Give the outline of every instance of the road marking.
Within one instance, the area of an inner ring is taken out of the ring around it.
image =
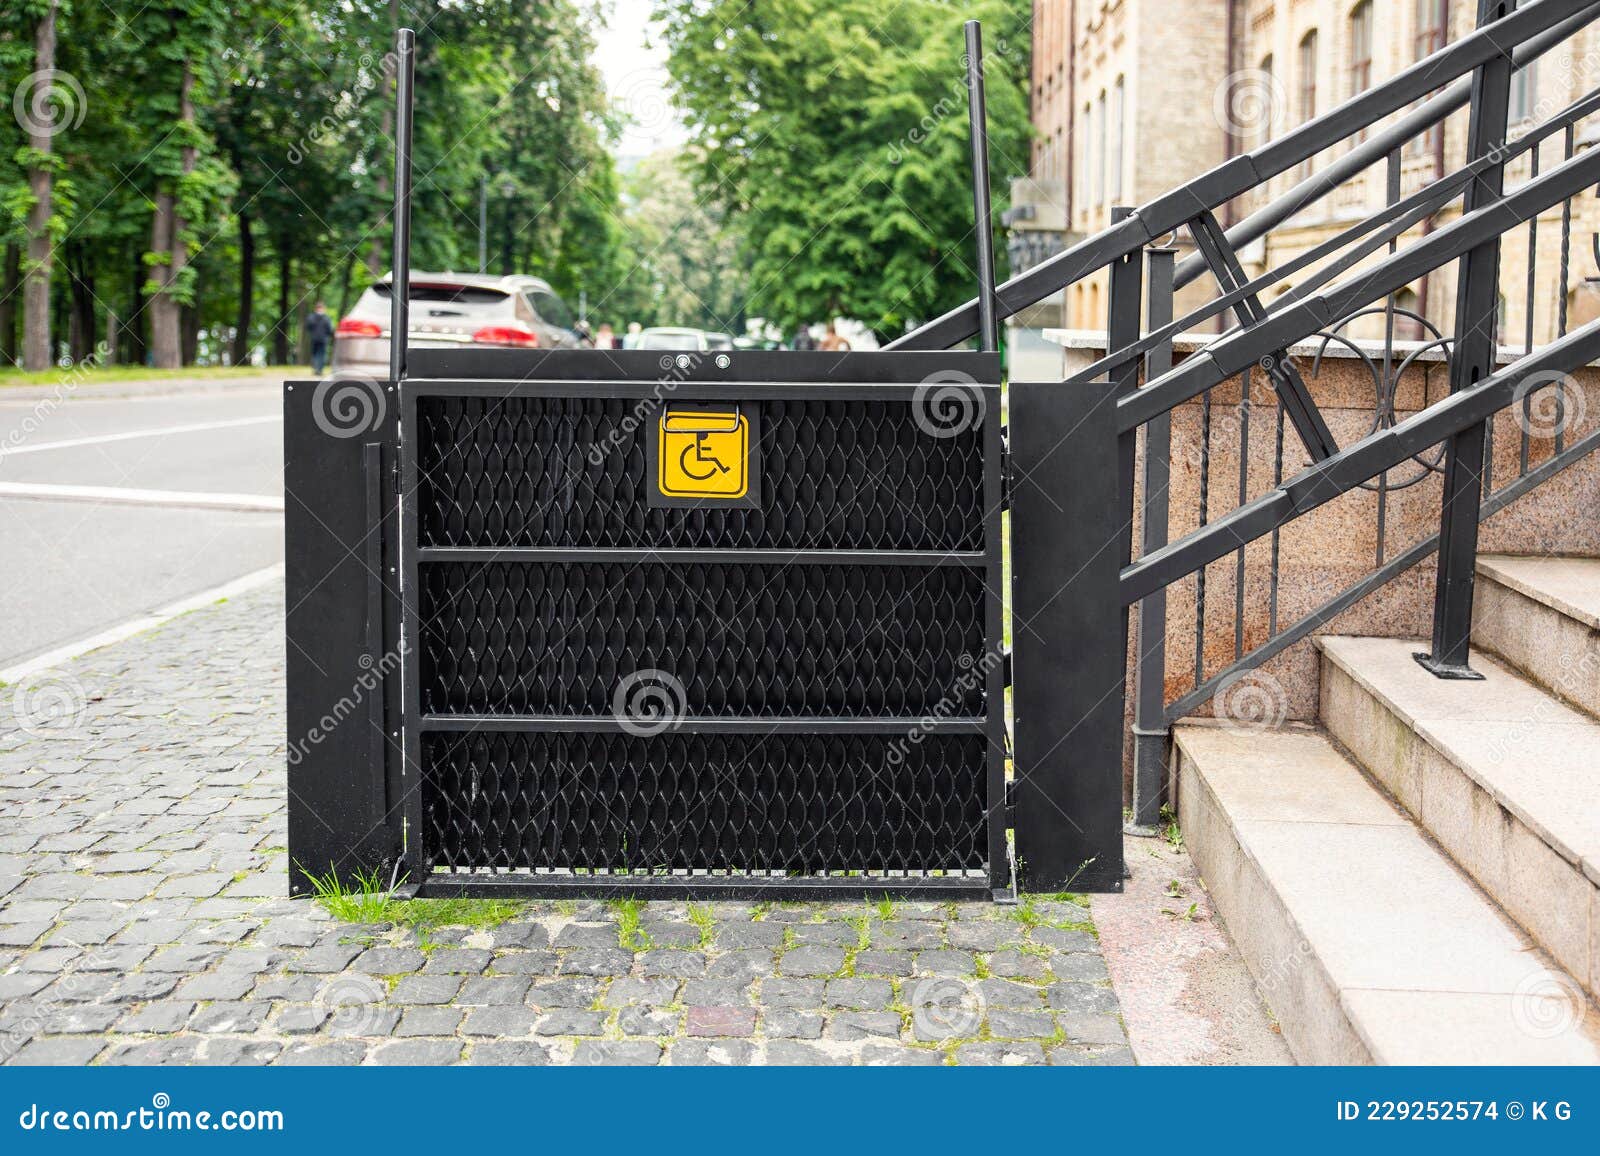
[[[112,434],[95,435],[0,449],[0,458],[17,455],[65,449],[151,437],[157,437],[282,422],[281,414],[129,431]]]
[[[0,683],[15,683],[38,672],[61,664],[98,649],[120,642],[161,625],[177,616],[250,591],[282,577],[285,571],[284,563],[279,563],[201,592],[96,634],[39,655],[14,666],[0,670]]]
[[[122,504],[213,509],[267,513],[283,513],[285,500],[275,497],[251,494],[159,490],[109,486],[85,486],[42,483],[0,483],[0,498],[90,502],[104,504]]]

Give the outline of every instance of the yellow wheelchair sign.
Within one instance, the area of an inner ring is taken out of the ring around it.
[[[751,418],[738,406],[708,407],[668,407],[659,418],[655,448],[655,479],[660,496],[667,500],[695,502],[705,500],[743,503],[751,497]]]

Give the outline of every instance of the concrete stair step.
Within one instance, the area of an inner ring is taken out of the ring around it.
[[[1486,555],[1478,560],[1478,590],[1473,600],[1472,641],[1500,656],[1557,697],[1600,718],[1600,558],[1521,558]]]
[[[1195,722],[1174,728],[1181,820],[1187,846],[1297,1059],[1303,1063],[1461,1064],[1600,1064],[1600,1018],[1576,985],[1319,731],[1306,728],[1251,731]]]
[[[1600,993],[1600,722],[1569,706],[1487,654],[1475,652],[1472,660],[1483,681],[1450,681],[1433,678],[1412,657],[1423,645],[1405,640],[1325,637],[1318,642],[1322,652],[1321,722],[1465,870],[1593,995]]]

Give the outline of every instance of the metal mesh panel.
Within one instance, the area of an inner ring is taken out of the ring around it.
[[[984,714],[983,658],[986,593],[982,571],[966,567],[720,564],[498,563],[433,563],[422,567],[422,698],[427,713],[592,716],[615,714],[619,684],[636,671],[660,672],[682,689],[681,709],[690,716],[920,717],[929,713],[972,718]]]
[[[979,871],[986,860],[985,736],[972,734],[874,735],[714,735],[678,731],[647,737],[610,733],[430,733],[423,738],[424,851],[435,868],[769,871]]]
[[[639,401],[621,398],[425,397],[418,400],[419,538],[424,546],[886,549],[961,551],[983,550],[984,468],[981,426],[937,438],[918,424],[912,401],[847,400],[833,401],[771,400],[762,403],[760,457],[762,509],[673,510],[647,508],[645,431],[652,426]]]

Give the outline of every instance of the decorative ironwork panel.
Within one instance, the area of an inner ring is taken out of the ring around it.
[[[649,509],[645,437],[658,403],[617,397],[449,397],[418,399],[419,535],[422,545],[466,547],[980,550],[984,548],[984,458],[981,423],[954,432],[932,426],[938,417],[910,400],[774,400],[763,403],[759,455],[763,489],[761,509]]]
[[[984,713],[985,575],[971,567],[622,563],[433,563],[422,566],[422,698],[428,714],[500,714],[591,717],[618,713],[629,676],[648,671],[673,687],[679,712],[692,716],[979,717]]]
[[[423,744],[424,844],[434,867],[648,872],[698,870],[732,873],[913,870],[982,872],[987,866],[986,737],[975,734],[867,735],[728,735],[672,731],[648,737],[613,733],[429,733]]]

